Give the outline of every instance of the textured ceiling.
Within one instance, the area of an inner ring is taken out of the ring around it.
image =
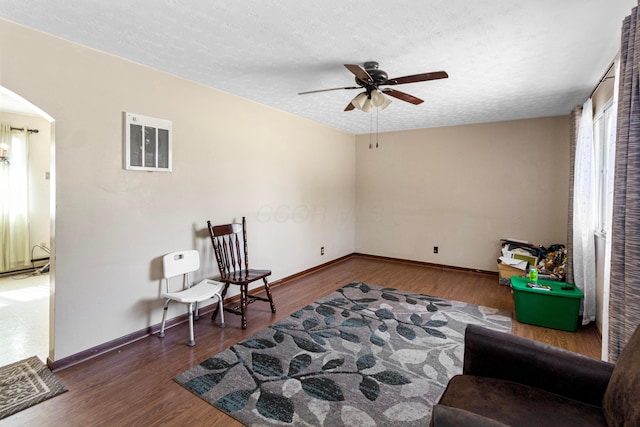
[[[299,96],[297,92],[354,85],[353,76],[342,64],[375,60],[392,77],[442,70],[448,71],[450,78],[393,87],[426,100],[417,106],[396,100],[378,115],[378,130],[389,131],[569,114],[572,106],[583,103],[618,51],[622,20],[636,4],[636,0],[429,0],[390,0],[383,2],[352,0],[224,0],[0,0],[0,17],[224,91],[343,130],[359,134],[375,130],[375,114],[342,110],[359,91],[335,91]]]

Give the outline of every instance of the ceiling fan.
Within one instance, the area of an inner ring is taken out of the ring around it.
[[[383,95],[385,94],[412,104],[417,105],[425,101],[421,99],[406,93],[390,88],[384,88],[380,89],[380,86],[389,86],[448,78],[448,74],[444,71],[431,72],[394,78],[388,78],[388,74],[379,68],[379,63],[374,61],[364,62],[363,66],[355,64],[343,64],[349,71],[354,74],[357,86],[351,86],[300,92],[299,95],[338,90],[364,89],[365,91],[357,95],[346,107],[343,111],[350,111],[357,108],[366,112],[371,111],[372,107],[377,107],[386,108],[392,101]]]

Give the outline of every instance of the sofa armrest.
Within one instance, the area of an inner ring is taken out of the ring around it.
[[[508,427],[508,426],[502,423],[485,417],[462,409],[436,404],[433,408],[430,426],[431,427]]]
[[[476,325],[469,325],[466,330],[463,370],[463,374],[496,378],[523,384],[538,388],[596,406],[601,406],[603,397],[614,367],[612,364],[545,344],[512,335],[507,333],[490,330]]]

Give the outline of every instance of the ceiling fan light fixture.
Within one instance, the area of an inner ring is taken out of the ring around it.
[[[363,92],[359,94],[351,101],[352,105],[358,109],[362,110],[365,103],[368,100],[366,92]]]
[[[374,107],[379,107],[383,104],[384,100],[384,96],[380,90],[376,89],[371,91],[371,101]]]
[[[367,92],[363,92],[357,95],[351,102],[354,107],[364,112],[371,112],[373,108],[378,107],[383,109],[387,107],[391,102],[391,100],[383,94],[380,90],[376,89],[367,94]]]
[[[388,98],[390,97],[385,96],[383,92],[378,89],[376,89],[371,92],[371,101],[374,107],[379,107],[382,109],[384,109],[391,104],[392,101]]]

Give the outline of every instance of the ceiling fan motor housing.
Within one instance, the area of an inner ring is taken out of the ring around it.
[[[365,70],[373,80],[373,84],[363,81],[356,77],[355,81],[359,85],[368,88],[375,88],[380,85],[385,83],[388,79],[388,74],[384,71],[379,69],[378,66],[379,66],[378,62],[372,61],[370,62],[365,62],[363,67]]]

